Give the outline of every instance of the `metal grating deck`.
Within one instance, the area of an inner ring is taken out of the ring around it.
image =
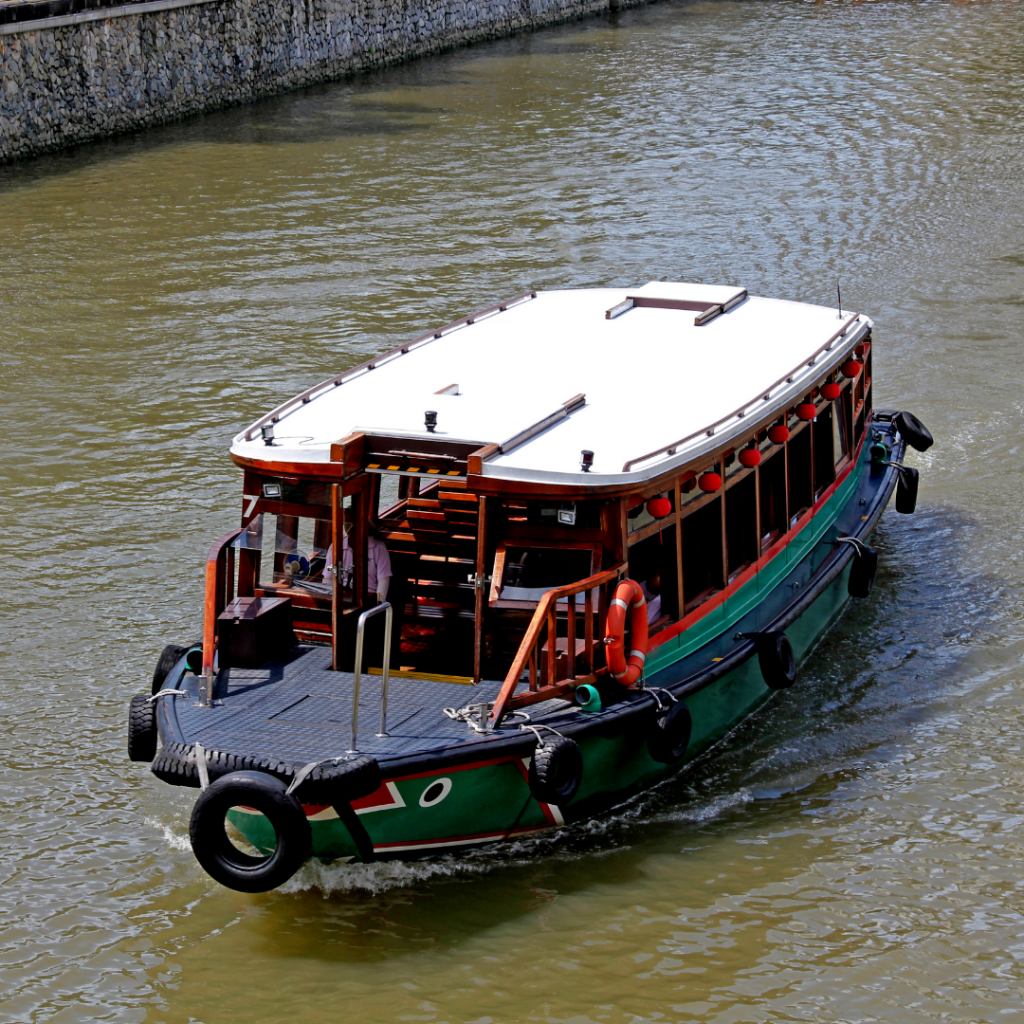
[[[258,670],[231,668],[221,672],[217,686],[221,701],[211,708],[198,708],[189,700],[179,699],[174,707],[186,742],[221,751],[259,753],[297,764],[342,755],[350,747],[353,673],[330,671],[330,649],[299,646],[288,660],[273,662]],[[450,720],[441,709],[494,700],[502,682],[489,680],[471,686],[422,679],[390,678],[387,723],[388,738],[378,738],[382,678],[378,675],[362,674],[359,707],[358,751],[381,758],[409,755],[465,743],[478,738],[465,723]],[[556,699],[530,708],[534,720],[553,710],[564,710],[568,703]]]

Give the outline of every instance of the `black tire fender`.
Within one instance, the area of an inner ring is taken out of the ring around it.
[[[207,873],[222,885],[240,892],[257,893],[271,890],[285,883],[310,856],[312,845],[311,828],[300,803],[281,780],[262,772],[242,771],[223,776],[202,791],[193,809],[189,831],[191,844],[197,860]],[[264,815],[276,834],[276,847],[268,856],[254,856],[237,849],[225,831],[226,815],[231,808],[239,805],[251,807]]]
[[[168,644],[163,650],[157,662],[151,682],[151,694],[155,694],[162,688],[167,676],[189,649],[187,646],[172,644]]]
[[[675,762],[682,758],[688,748],[692,731],[692,717],[686,705],[681,702],[676,702],[669,708],[656,716],[653,727],[648,737],[648,752],[653,760],[666,764]]]
[[[795,658],[791,643],[783,630],[760,634],[757,639],[757,651],[760,670],[765,683],[773,690],[787,689],[795,682],[796,674]]]
[[[528,772],[529,787],[532,794],[539,802],[559,806],[569,803],[577,792],[582,781],[583,771],[583,757],[575,741],[563,736],[551,734],[544,737],[543,745],[539,744],[535,749]]]
[[[848,580],[848,591],[851,596],[859,598],[867,598],[871,591],[878,561],[877,551],[860,544],[853,559]]]
[[[896,511],[902,514],[912,514],[916,508],[919,480],[919,471],[909,467],[900,467],[895,504]]]
[[[893,420],[900,434],[908,444],[916,450],[922,452],[932,446],[933,438],[931,434],[921,421],[911,413],[903,411],[897,414]]]
[[[376,759],[368,755],[359,755],[349,760],[327,761],[313,770],[294,791],[301,804],[334,805],[340,802],[348,803],[376,791],[382,783],[379,765]],[[303,766],[266,757],[259,754],[242,754],[208,750],[206,754],[208,775],[211,781],[240,771],[257,771],[278,778],[288,785]],[[193,744],[167,742],[153,761],[151,768],[154,775],[171,785],[198,788],[201,782],[194,758]]]
[[[158,735],[155,714],[155,706],[145,694],[138,694],[131,697],[128,720],[128,758],[134,762],[152,762],[156,754]]]

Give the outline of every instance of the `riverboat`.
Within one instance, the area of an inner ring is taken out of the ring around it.
[[[214,544],[206,562],[203,638],[192,645],[167,645],[148,693],[131,699],[128,754],[169,784],[199,788],[189,833],[198,862],[224,886],[255,893],[281,885],[309,858],[354,861],[417,857],[525,836],[597,815],[687,767],[797,676],[797,668],[853,596],[867,597],[878,559],[866,542],[895,489],[897,511],[913,512],[919,475],[902,461],[906,445],[923,451],[933,440],[914,415],[872,409],[873,324],[869,317],[822,306],[751,296],[735,287],[653,281],[639,288],[530,291],[418,337],[292,397],[234,437],[230,456],[243,471],[240,525]]]

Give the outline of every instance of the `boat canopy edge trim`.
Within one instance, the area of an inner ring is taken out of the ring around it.
[[[423,334],[410,341],[382,353],[316,385],[289,399],[256,421],[245,430],[243,437],[246,442],[253,440],[264,426],[275,424],[296,406],[307,404],[322,391],[339,386],[346,380],[373,370],[382,365],[440,338],[460,328],[471,325],[479,319],[503,312],[512,307],[537,297],[537,290],[530,290]]]
[[[815,365],[821,355],[831,349],[855,324],[860,323],[863,330],[867,329],[868,323],[861,323],[860,314],[854,314],[831,338],[812,354],[809,360],[803,361],[772,384],[757,398],[751,400],[713,423],[694,432],[681,439],[641,456],[627,460],[623,466],[622,473],[629,473],[635,465],[663,456],[674,456],[678,449],[688,444],[703,434],[709,438],[713,436],[718,428],[734,420],[745,418],[749,412],[761,402],[769,402],[775,389],[785,384],[792,384],[796,377]],[[854,344],[862,331],[849,340],[850,345]]]

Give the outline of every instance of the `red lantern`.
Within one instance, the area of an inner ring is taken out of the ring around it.
[[[740,451],[738,456],[740,464],[747,468],[753,468],[760,464],[762,458],[760,450],[756,448],[747,448]]]
[[[712,472],[706,472],[699,477],[698,484],[701,490],[705,492],[710,493],[717,491],[722,486],[722,478],[718,473]]]
[[[843,364],[841,368],[842,373],[847,377],[854,378],[858,375],[861,365],[857,360],[851,359]]]
[[[790,433],[788,426],[781,424],[777,424],[768,429],[768,438],[775,444],[780,444],[785,442],[789,439]]]
[[[866,350],[866,344],[859,344],[855,346],[854,351],[855,355],[859,357],[864,357]]]
[[[834,401],[839,398],[841,391],[840,385],[834,382],[829,382],[821,386],[820,390],[822,397],[829,401]]]
[[[653,518],[660,519],[666,517],[672,512],[672,507],[671,502],[668,497],[662,495],[651,499],[647,503],[647,511]]]
[[[802,403],[797,406],[795,411],[798,418],[803,421],[808,421],[812,420],[816,417],[817,413],[815,405],[811,403]]]

